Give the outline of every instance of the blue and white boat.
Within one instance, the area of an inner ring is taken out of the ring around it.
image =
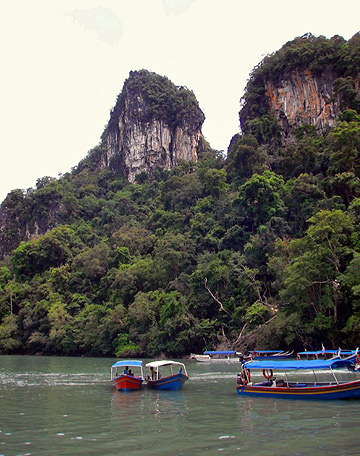
[[[146,379],[148,387],[160,390],[179,390],[189,378],[184,364],[180,362],[168,360],[160,360],[158,361],[153,361],[146,364],[146,366],[149,370]]]
[[[195,361],[210,363],[225,363],[223,362],[232,363],[240,363],[240,354],[235,351],[231,350],[225,350],[223,351],[206,351],[201,355],[195,354],[191,354],[190,358],[197,360]]]
[[[285,359],[292,357],[293,351],[289,352],[289,351],[286,352],[282,350],[253,350],[255,351],[250,351],[250,355],[252,359],[257,360],[267,360],[272,359],[276,360]]]
[[[269,360],[245,362],[242,366],[242,370],[237,379],[238,384],[236,388],[238,395],[248,397],[262,397],[279,398],[302,399],[317,399],[324,400],[354,398],[360,398],[360,377],[357,372],[348,372],[353,371],[356,359],[354,355],[346,359],[318,360],[295,360],[277,361]],[[306,380],[296,381],[289,378],[300,372],[305,373],[312,373],[311,381]],[[251,381],[251,378],[256,371],[262,371],[264,377],[264,381],[256,382]],[[341,375],[336,375],[338,369],[345,369],[346,377],[351,376],[351,380],[345,379],[340,379]],[[317,376],[321,371],[321,377],[326,374],[327,381],[319,381]]]
[[[308,359],[306,360],[317,359],[333,359],[346,358],[353,355],[357,355],[357,350],[338,349],[338,350],[325,349],[321,350],[307,350],[297,353],[297,360],[303,360]]]

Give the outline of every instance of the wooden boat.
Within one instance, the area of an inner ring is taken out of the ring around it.
[[[255,360],[267,360],[272,359],[277,360],[286,359],[291,357],[293,353],[293,351],[289,352],[289,351],[286,352],[282,350],[253,350],[255,351],[250,351],[251,358]]]
[[[322,349],[324,350],[317,350],[313,351],[311,350],[307,351],[307,350],[297,353],[297,359],[301,360],[308,359],[306,360],[317,359],[339,359],[346,358],[357,353],[357,350],[344,350],[340,349],[336,350],[328,350]]]
[[[335,369],[346,368],[353,371],[355,361],[352,356],[352,359],[315,360],[259,361],[252,361],[244,363],[242,367],[242,372],[238,375],[236,391],[240,396],[282,398],[299,399],[319,399],[323,400],[353,398],[360,398],[360,377],[355,373],[349,374],[354,376],[354,380],[349,381],[339,380],[335,373]],[[310,382],[290,381],[287,375],[301,372],[313,372],[314,380]],[[266,381],[254,383],[251,380],[251,374],[255,371],[262,371]],[[328,382],[318,382],[316,374],[324,371],[331,376]],[[274,370],[284,373],[284,378],[279,378],[274,376]]]
[[[173,390],[175,391],[181,388],[185,382],[189,379],[186,369],[185,365],[183,363],[169,360],[161,360],[157,361],[153,361],[146,364],[146,366],[149,370],[146,379],[148,387],[153,388],[160,390]]]
[[[200,355],[195,354],[191,354],[190,358],[197,359],[195,360],[201,362],[214,363],[225,363],[223,362],[232,363],[240,363],[240,358],[239,354],[235,351],[205,351],[204,354]]]
[[[138,360],[121,360],[112,365],[111,370],[111,380],[115,388],[119,391],[127,392],[140,389],[144,380],[144,376],[143,372],[142,361]],[[134,372],[130,369],[132,368],[136,371]]]

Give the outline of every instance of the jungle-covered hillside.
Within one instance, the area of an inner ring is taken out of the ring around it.
[[[351,41],[309,37],[295,40],[264,60],[251,74],[242,103],[243,132],[232,137],[227,154],[214,150],[203,138],[198,151],[199,162],[183,162],[171,170],[158,169],[152,176],[142,172],[132,184],[109,169],[96,169],[94,163],[105,146],[102,140],[77,167],[58,179],[43,177],[38,179],[36,188],[25,191],[17,189],[9,193],[0,207],[8,222],[0,227],[3,250],[14,238],[25,239],[27,226],[44,234],[33,235],[6,254],[0,264],[0,353],[111,356],[184,356],[207,349],[232,348],[243,350],[256,348],[295,349],[329,347],[355,348],[360,342],[360,130],[359,101],[360,37],[358,33]],[[335,92],[342,94],[341,111],[334,126],[320,134],[312,124],[303,125],[294,132],[295,140],[284,145],[279,139],[279,127],[264,101],[263,81],[273,74],[274,78],[300,64],[312,65],[315,71],[338,71]],[[341,69],[337,68],[339,54],[343,57]]]

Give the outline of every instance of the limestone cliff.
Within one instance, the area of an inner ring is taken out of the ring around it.
[[[204,116],[192,91],[184,87],[177,87],[167,78],[145,70],[130,73],[111,113],[109,122],[102,136],[101,141],[74,170],[74,179],[80,178],[82,171],[91,173],[107,167],[133,183],[137,174],[142,172],[153,173],[157,168],[169,170],[182,161],[198,161],[198,148],[202,139],[201,127],[204,121]],[[10,193],[0,206],[0,261],[23,241],[27,241],[35,236],[43,234],[62,223],[67,223],[81,213],[87,213],[86,197],[82,195],[63,194],[56,180],[46,177],[38,180],[36,189],[28,191],[16,190]],[[86,217],[93,218],[97,210],[91,212]]]
[[[313,76],[308,68],[304,70],[296,70],[290,74],[288,78],[282,80],[277,84],[270,80],[265,82],[266,95],[269,101],[269,111],[277,118],[283,138],[291,138],[295,129],[305,124],[314,125],[319,132],[324,133],[328,128],[333,126],[340,111],[340,98],[334,96],[334,91],[333,86],[336,76],[330,71],[317,76]]]
[[[100,167],[108,167],[118,172],[130,182],[134,182],[136,175],[144,171],[150,174],[157,168],[169,170],[175,166],[181,161],[198,161],[197,150],[202,136],[201,127],[204,120],[204,116],[198,105],[194,94],[184,87],[176,87],[166,78],[144,70],[131,73],[124,85],[123,89],[111,114],[110,120],[103,137],[105,151],[100,162]]]
[[[265,58],[254,70],[248,83],[245,94],[241,101],[240,122],[244,133],[249,132],[259,128],[264,129],[264,122],[258,121],[264,116],[276,118],[282,144],[294,141],[296,129],[304,125],[313,125],[319,133],[324,133],[334,125],[340,112],[348,107],[359,111],[360,105],[360,77],[356,57],[360,48],[360,35],[356,34],[352,39],[347,42],[342,38],[337,36],[329,40],[324,37],[317,37],[307,34],[286,44],[276,53]]]

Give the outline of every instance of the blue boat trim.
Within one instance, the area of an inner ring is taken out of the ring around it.
[[[148,387],[160,390],[173,390],[175,391],[182,387],[185,382],[189,378],[184,364],[180,362],[168,360],[160,360],[158,361],[153,361],[146,364],[146,367],[149,368],[149,374],[146,379]],[[164,368],[167,375],[163,376],[164,374]],[[173,369],[177,369],[175,373]]]
[[[133,367],[141,367],[142,365],[142,361],[138,360],[120,360],[113,364],[112,367],[124,367],[128,366]]]
[[[240,396],[259,397],[281,398],[298,399],[326,400],[354,398],[360,398],[360,381],[356,381],[341,385],[337,385],[332,388],[330,387],[318,387],[312,390],[311,388],[307,389],[306,387],[300,388],[290,388],[284,387],[281,392],[279,387],[276,391],[272,390],[271,387],[259,389],[261,388],[256,389],[256,384],[254,387],[246,386],[237,387],[237,391]]]
[[[281,350],[253,350],[255,351],[250,351],[250,353],[255,354],[253,353],[258,354],[269,354],[282,353],[285,351]]]
[[[339,381],[335,375],[336,369],[345,368],[354,371],[357,360],[357,350],[356,353],[344,359],[334,358],[327,360],[323,359],[307,360],[298,360],[276,361],[272,359],[259,361],[251,361],[243,363],[242,368],[242,372],[238,374],[237,381],[238,385],[236,389],[239,396],[299,399],[325,399],[330,400],[335,399],[360,398],[360,381],[355,373],[355,379],[350,381]],[[289,381],[287,374],[290,371],[309,371],[314,373],[314,381],[305,383]],[[251,383],[251,372],[254,370],[262,370],[264,376],[267,381]],[[331,375],[331,381],[322,382],[318,382],[315,373],[317,370],[328,371]],[[274,368],[276,376],[279,371],[284,373],[286,379],[280,379],[274,376]]]
[[[332,359],[326,360],[322,359],[310,360],[281,360],[277,361],[272,359],[268,360],[265,359],[260,361],[249,361],[244,363],[244,367],[248,369],[266,369],[289,370],[302,370],[325,369],[345,367],[354,363],[356,358],[355,355],[350,358],[346,359]]]

